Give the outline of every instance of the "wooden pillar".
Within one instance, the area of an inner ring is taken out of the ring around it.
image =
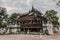
[[[31,33],[30,32],[29,28],[27,31],[27,34]]]
[[[25,34],[25,29],[23,29],[23,34]]]
[[[41,30],[42,32],[41,28],[39,34],[41,35],[42,34]]]
[[[12,33],[12,29],[10,27],[9,29],[9,34],[11,34]]]
[[[21,29],[19,28],[17,28],[17,33],[20,33],[21,31]]]
[[[9,29],[8,27],[5,34],[9,34]]]

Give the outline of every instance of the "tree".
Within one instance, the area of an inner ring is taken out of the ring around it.
[[[8,15],[5,13],[7,12],[6,8],[4,8],[0,7],[0,26],[3,27],[1,26],[6,26],[8,25],[3,25],[3,24],[4,19],[7,23]]]
[[[58,20],[59,18],[57,16],[57,12],[53,10],[49,10],[48,12],[47,10],[44,16],[46,18],[48,18],[46,19],[52,21],[53,24],[58,24]]]
[[[12,20],[16,19],[17,16],[21,16],[20,15],[19,13],[13,13],[10,17],[9,19]]]

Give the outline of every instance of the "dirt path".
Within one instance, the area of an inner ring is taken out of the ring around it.
[[[60,35],[48,35],[50,36],[44,35],[29,35],[19,34],[17,35],[0,35],[0,40],[60,40]]]

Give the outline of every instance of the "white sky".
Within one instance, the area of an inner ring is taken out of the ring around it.
[[[10,16],[11,13],[18,12],[22,13],[23,12],[29,12],[27,11],[31,10],[32,4],[34,7],[35,8],[42,12],[42,13],[46,13],[44,12],[48,10],[52,10],[52,9],[58,12],[58,16],[60,17],[60,7],[56,5],[56,2],[60,1],[60,0],[0,0],[0,6],[3,7],[7,8],[8,13]]]

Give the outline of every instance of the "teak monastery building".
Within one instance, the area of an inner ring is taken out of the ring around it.
[[[31,31],[35,32],[34,31],[40,32],[38,31],[43,30],[43,28],[42,23],[45,22],[46,24],[47,20],[47,19],[42,16],[42,13],[41,13],[36,9],[32,7],[32,11],[31,9],[27,14],[24,14],[20,16],[16,19],[17,23],[19,23],[21,31],[27,31],[25,32],[29,31],[33,32]]]

